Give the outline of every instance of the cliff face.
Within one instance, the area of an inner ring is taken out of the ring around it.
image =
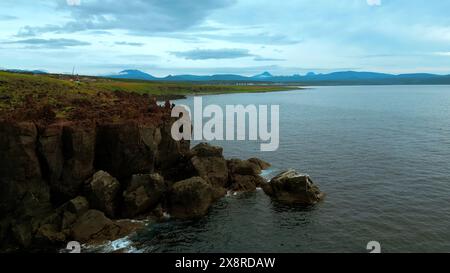
[[[17,244],[23,247],[31,246],[40,228],[48,223],[55,210],[75,197],[84,195],[84,184],[98,170],[102,170],[117,178],[122,183],[121,187],[125,188],[128,180],[135,174],[144,174],[156,172],[167,173],[166,167],[177,163],[189,150],[189,142],[176,142],[167,134],[173,121],[168,117],[157,122],[150,120],[135,120],[115,122],[62,122],[44,125],[32,122],[17,122],[1,121],[0,129],[0,245]]]

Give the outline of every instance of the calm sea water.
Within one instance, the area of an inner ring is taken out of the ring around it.
[[[220,142],[214,143],[224,147],[226,157],[248,158],[256,156],[273,163],[272,172],[293,168],[309,174],[327,196],[323,203],[309,209],[283,206],[272,202],[262,191],[226,197],[214,206],[204,219],[193,222],[171,221],[150,225],[148,229],[132,239],[134,251],[141,252],[365,252],[368,241],[379,241],[383,252],[450,252],[450,86],[365,86],[361,87],[321,87],[305,90],[274,93],[203,96],[204,104],[280,104],[280,149],[275,152],[259,153],[259,144],[252,142]],[[192,98],[177,103],[192,104]]]

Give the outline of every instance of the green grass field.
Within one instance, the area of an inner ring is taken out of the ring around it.
[[[72,79],[72,77],[65,75],[40,75],[0,72],[0,109],[12,109],[21,104],[28,97],[39,100],[45,98],[46,102],[52,105],[68,99],[85,99],[100,92],[113,92],[118,91],[154,95],[160,99],[169,98],[179,96],[213,94],[240,93],[246,93],[269,92],[291,90],[296,88],[285,86],[261,85],[241,86],[229,84],[202,84],[180,83],[153,82],[133,80],[120,80],[90,77],[79,77]]]
[[[110,118],[115,121],[125,118],[133,119],[145,116],[151,101],[150,97],[154,97],[158,100],[170,100],[183,98],[189,95],[270,92],[297,89],[299,87],[260,85],[240,86],[231,84],[200,84],[155,82],[132,80],[120,80],[81,76],[73,77],[67,75],[29,74],[5,72],[0,71],[0,120],[34,121],[53,120],[77,120],[101,118]]]

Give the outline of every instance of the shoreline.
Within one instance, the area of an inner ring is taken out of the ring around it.
[[[82,92],[69,83],[75,89],[60,90],[68,84],[57,81],[49,83],[29,79],[32,84],[37,84],[40,89],[23,94],[17,91],[9,93],[9,108],[0,111],[0,152],[5,156],[0,159],[0,175],[2,191],[0,191],[0,252],[33,251],[54,251],[61,248],[70,241],[77,241],[81,243],[95,243],[121,238],[143,228],[142,223],[123,219],[164,218],[168,213],[177,219],[197,219],[207,214],[210,207],[229,192],[249,192],[262,188],[267,195],[280,202],[298,202],[309,205],[320,201],[323,197],[308,177],[291,172],[268,184],[260,173],[271,165],[257,158],[243,159],[224,159],[222,148],[203,143],[191,148],[189,141],[175,141],[171,135],[171,128],[175,120],[171,116],[171,104],[158,105],[155,98],[147,94],[118,91]],[[295,191],[296,187],[308,188],[312,191]],[[284,187],[284,183],[296,185]],[[15,90],[14,82],[9,88]],[[277,182],[281,186],[273,187]]]

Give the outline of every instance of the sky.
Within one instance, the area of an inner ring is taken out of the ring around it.
[[[156,76],[165,76],[171,74],[193,74],[204,75],[229,73],[247,75],[253,75],[267,71],[275,75],[304,74],[310,72],[322,73],[345,70],[386,72],[395,74],[424,72],[450,75],[450,1],[396,0],[286,0],[280,1],[258,0],[20,0],[0,0],[0,69],[36,69],[58,73],[70,73],[75,66],[77,74],[94,75],[114,74],[126,69],[138,69]]]

